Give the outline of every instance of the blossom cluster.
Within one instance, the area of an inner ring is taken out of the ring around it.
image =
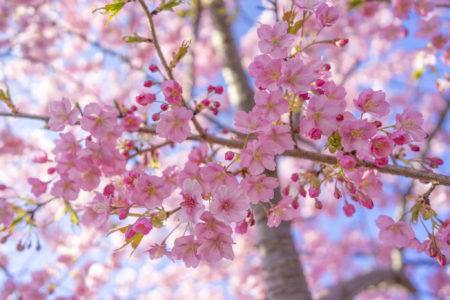
[[[421,113],[407,108],[395,115],[395,123],[383,124],[391,112],[389,97],[381,90],[363,89],[350,106],[346,90],[332,79],[331,66],[320,57],[307,56],[297,44],[292,21],[283,20],[271,25],[263,24],[257,29],[259,54],[249,65],[249,75],[255,79],[254,108],[247,112],[239,111],[234,114],[234,129],[239,132],[244,145],[242,149],[225,152],[225,163],[213,159],[215,151],[204,142],[192,150],[183,166],[171,166],[160,172],[126,164],[133,158],[130,152],[139,155],[141,150],[132,142],[121,145],[117,142],[123,135],[154,126],[154,133],[169,141],[161,146],[180,144],[194,136],[191,127],[196,127],[201,140],[205,135],[195,122],[195,115],[209,110],[218,115],[220,103],[210,99],[212,94],[222,95],[223,87],[210,85],[207,90],[207,97],[191,108],[183,98],[183,87],[173,78],[157,82],[148,80],[143,83],[146,88],[158,87],[162,93],[163,101],[157,100],[157,93],[142,93],[136,97],[136,102],[142,109],[160,101],[160,111],[151,116],[152,124],[144,124],[135,105],[128,109],[91,103],[83,107],[72,107],[69,98],[49,104],[49,129],[58,132],[78,124],[88,136],[80,140],[70,131],[60,133],[53,151],[54,159],[49,160],[46,155],[36,158],[34,162],[52,164],[47,173],[55,177],[48,183],[37,178],[27,178],[36,199],[47,193],[69,202],[77,199],[81,190],[96,194],[83,210],[83,222],[100,225],[107,221],[109,215],[116,215],[120,220],[133,222],[119,229],[127,243],[136,249],[143,237],[163,226],[171,218],[185,228],[183,235],[173,237],[173,247],[167,250],[166,239],[148,249],[151,259],[166,256],[171,259],[182,260],[187,267],[197,267],[201,261],[215,263],[222,259],[233,259],[233,234],[245,234],[248,227],[256,223],[252,205],[262,205],[266,214],[268,227],[278,227],[282,222],[296,219],[302,207],[302,199],[308,197],[314,199],[316,209],[323,209],[320,194],[329,183],[334,183],[334,199],[343,201],[343,213],[350,218],[356,211],[355,204],[371,210],[382,195],[382,185],[379,173],[373,169],[361,167],[363,163],[385,168],[390,160],[407,162],[405,151],[406,144],[413,151],[420,150],[417,144],[429,137],[423,128],[424,119]],[[397,222],[386,216],[381,216],[376,220],[382,242],[394,247],[411,247],[435,257],[442,266],[450,253],[449,243],[450,221],[441,222],[438,233],[422,243],[418,241],[409,223],[402,221]],[[284,187],[266,171],[276,171],[276,158],[287,151],[299,150],[298,141],[300,136],[314,142],[323,142],[328,152],[335,155],[338,163],[332,166],[324,166],[318,170],[299,171],[292,174],[290,182]],[[321,31],[334,25],[339,20],[339,9],[321,2],[295,1],[296,7],[315,15]],[[0,200],[0,223],[5,227],[11,226],[14,218],[14,207]],[[434,36],[436,25],[432,19],[422,24],[418,36]],[[424,171],[442,164],[440,158],[427,158],[420,162]],[[5,130],[4,149],[14,151],[14,141]],[[395,1],[394,10],[401,17],[404,5]],[[277,203],[272,200],[278,187],[282,190],[282,197]],[[110,181],[98,192],[103,178]],[[342,47],[349,41],[338,40],[336,44]],[[155,64],[148,68],[153,73],[159,70]],[[294,126],[296,116],[301,120]]]

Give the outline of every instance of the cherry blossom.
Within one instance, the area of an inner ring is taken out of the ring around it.
[[[193,113],[189,110],[183,107],[178,107],[162,115],[160,121],[156,127],[156,132],[160,135],[175,142],[181,143],[187,138],[191,136],[192,134],[188,125],[188,122],[192,119]]]
[[[66,124],[74,125],[78,120],[79,112],[76,108],[71,109],[71,105],[68,98],[64,98],[59,102],[51,102],[49,105],[50,118],[48,124],[51,130],[55,131],[59,131],[63,130]]]

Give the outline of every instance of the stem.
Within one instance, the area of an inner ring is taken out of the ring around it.
[[[378,167],[374,163],[366,161],[359,161],[357,164],[357,168],[362,167],[379,170],[377,172],[402,176],[427,181],[446,186],[450,186],[450,176],[415,169],[401,166],[389,165],[383,168]],[[336,156],[313,152],[301,149],[295,149],[293,150],[287,150],[279,156],[294,157],[322,163],[330,165],[334,165],[338,163]],[[236,140],[221,138],[206,133],[202,135],[193,135],[186,140],[203,141],[224,146],[231,148],[243,149],[244,145],[244,142]],[[0,112],[0,116],[26,118],[47,121],[49,117],[37,115],[20,113],[16,114]],[[138,132],[156,134],[156,131],[155,127],[141,127]]]

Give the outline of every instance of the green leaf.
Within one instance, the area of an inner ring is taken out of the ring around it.
[[[358,6],[360,6],[364,4],[365,2],[365,0],[350,0],[349,3],[349,10],[350,10]]]
[[[151,39],[140,36],[135,33],[134,34],[133,36],[125,36],[122,38],[124,42],[129,43],[137,43],[148,42],[152,42],[152,40]]]
[[[67,200],[66,202],[65,200],[66,208],[66,212],[68,212],[70,216],[72,224],[79,224],[79,218],[77,214]]]
[[[167,10],[171,10],[175,7],[182,3],[182,1],[180,0],[170,0],[167,2],[163,1],[158,9],[158,11]]]
[[[128,0],[113,0],[114,3],[105,5],[104,7],[98,8],[92,11],[92,13],[94,13],[98,11],[100,11],[100,13],[107,15],[109,15],[108,19],[105,24],[106,25],[113,17],[119,13],[119,12],[124,6],[126,4],[130,1]]]

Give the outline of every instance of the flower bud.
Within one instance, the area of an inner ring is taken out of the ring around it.
[[[229,160],[228,161],[233,159],[234,157],[234,153],[231,151],[227,151],[225,154],[225,160]]]

